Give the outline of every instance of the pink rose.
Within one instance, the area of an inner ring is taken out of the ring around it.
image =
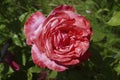
[[[88,59],[89,58],[89,54],[88,50],[90,42],[91,33],[92,33],[91,27],[89,21],[84,17],[74,12],[74,11],[73,7],[64,5],[63,5],[56,8],[51,12],[47,18],[40,12],[37,12],[31,15],[26,22],[24,26],[24,32],[26,37],[26,41],[28,45],[32,45],[32,51],[31,49],[32,54],[32,58],[34,62],[34,63],[43,68],[47,67],[48,68],[52,70],[61,71],[68,69],[68,66],[77,64],[82,62]]]

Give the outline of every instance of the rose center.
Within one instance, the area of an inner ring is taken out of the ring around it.
[[[57,36],[59,40],[57,41],[59,41],[58,44],[59,42],[59,47],[63,48],[64,47],[69,45],[70,43],[70,37],[67,32],[60,31],[58,34],[58,36]]]
[[[63,28],[58,30],[53,34],[52,41],[53,43],[52,44],[54,49],[56,49],[56,50],[69,48],[70,45],[73,45],[77,43],[75,42],[81,40],[81,38],[80,36],[82,35],[82,31],[80,30],[75,29],[77,28],[71,28],[65,29]],[[73,47],[70,49],[74,49],[74,45]]]

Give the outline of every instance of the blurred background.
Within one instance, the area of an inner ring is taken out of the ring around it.
[[[120,0],[0,0],[0,80],[120,80]],[[23,33],[23,27],[26,20],[31,14],[37,11],[40,11],[47,16],[54,8],[63,4],[69,5],[74,7],[76,12],[86,17],[91,23],[92,28],[94,33],[91,40],[91,44],[89,49],[91,53],[91,56],[89,60],[82,64],[75,66],[71,67],[70,69],[63,72],[59,72],[53,71],[46,69],[42,69],[36,66],[33,62],[31,58],[31,51],[30,47],[26,45],[25,37]]]

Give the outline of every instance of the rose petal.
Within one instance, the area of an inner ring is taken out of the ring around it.
[[[59,24],[63,22],[64,20],[69,19],[71,18],[68,16],[69,15],[64,12],[57,12],[53,14],[51,14],[49,15],[46,20],[45,20],[43,25],[46,27],[52,23],[53,22],[55,21],[53,20],[58,20],[59,22],[58,21]],[[57,23],[57,25],[58,25],[58,24]],[[52,25],[51,24],[51,26],[52,26]],[[54,26],[53,25],[53,27],[54,27]]]
[[[90,29],[91,26],[89,22],[85,17],[81,16],[77,16],[76,19],[75,25],[79,26],[81,28],[85,29]],[[86,31],[87,31],[88,30],[86,30]]]
[[[74,65],[79,63],[80,62],[79,59],[74,59],[72,60],[67,62],[61,63],[64,65]]]
[[[45,54],[40,52],[36,45],[33,45],[32,48],[32,58],[35,64],[36,64],[41,67],[46,67],[46,65],[49,69],[59,71],[63,71],[67,69],[66,67],[56,64],[54,61],[52,61],[48,58],[47,57]]]
[[[74,11],[73,7],[65,5],[62,5],[58,7],[53,10],[50,14],[50,15],[55,13],[58,12],[70,11],[74,12]]]
[[[84,55],[84,54],[87,50],[89,46],[89,42],[87,41],[76,41],[75,45],[74,43],[75,51],[76,54],[73,55],[77,56],[81,56]]]
[[[30,45],[32,44],[31,36],[33,32],[37,29],[42,22],[46,19],[44,15],[40,12],[35,12],[37,13],[33,13],[28,19],[24,25],[24,32],[27,39],[26,40],[27,44]]]
[[[34,44],[32,47],[32,52],[31,50],[32,54],[32,58],[34,63],[43,68],[47,67],[46,66],[44,63],[45,60],[42,52],[41,54],[38,49]]]
[[[68,19],[69,18],[68,14],[65,13],[65,11],[69,11],[74,12],[74,11],[73,7],[64,5],[62,5],[56,8],[51,12],[47,18],[48,19],[44,22],[45,24],[49,23],[49,19],[51,22],[51,19],[59,17],[58,18],[64,19],[64,18]]]
[[[81,28],[86,29],[90,29],[91,26],[90,23],[85,17],[75,13],[71,11],[64,11],[71,19],[75,19],[75,21],[74,25],[79,26]]]
[[[87,60],[88,60],[88,59],[90,56],[90,52],[88,50],[80,57],[80,61],[81,63]]]

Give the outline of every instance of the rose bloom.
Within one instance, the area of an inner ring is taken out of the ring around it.
[[[47,67],[48,68],[52,70],[61,71],[67,70],[69,66],[79,64],[77,63],[81,63],[89,58],[89,54],[88,50],[90,42],[90,38],[92,33],[91,27],[89,21],[84,17],[76,13],[75,12],[72,6],[63,5],[56,8],[46,17],[40,12],[36,12],[31,15],[25,23],[24,26],[24,31],[26,38],[26,40],[27,44],[32,46],[32,51],[31,49],[32,54],[32,58],[35,64],[43,68]]]

